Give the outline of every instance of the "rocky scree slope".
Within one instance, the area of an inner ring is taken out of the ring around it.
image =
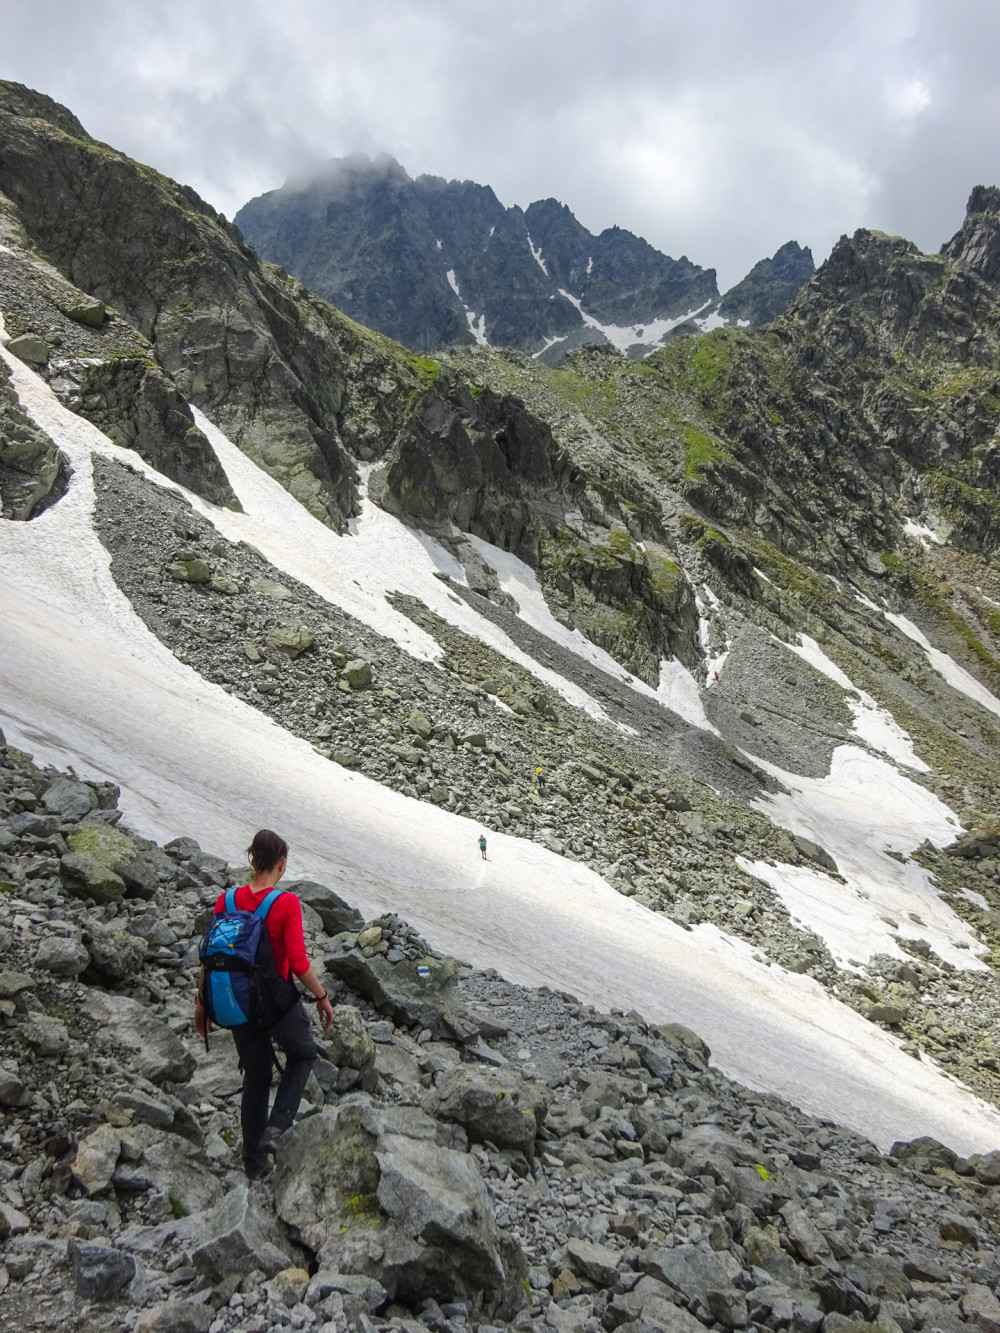
[[[338,1005],[295,1126],[281,1142],[274,1174],[249,1188],[238,1171],[237,1072],[231,1039],[215,1032],[207,1055],[189,1028],[199,933],[220,890],[244,878],[238,868],[182,836],[159,848],[122,827],[115,787],[40,768],[0,738],[0,1104],[0,1317],[17,1329],[139,1330],[143,1333],[235,1333],[279,1326],[328,1332],[382,1327],[450,1333],[485,1326],[524,1330],[771,1329],[993,1330],[997,1323],[998,1153],[964,1159],[929,1138],[895,1145],[886,1158],[865,1140],[722,1078],[696,1034],[678,1026],[649,1027],[637,1013],[602,1015],[559,993],[523,990],[437,952],[396,916],[368,923],[327,888],[307,881],[288,885],[302,897],[308,947]]]
[[[714,271],[661,254],[641,238],[616,226],[594,236],[557,200],[549,198],[522,208],[504,208],[490,187],[423,175],[413,180],[393,158],[358,155],[331,161],[320,175],[306,181],[292,181],[245,204],[234,220],[257,250],[356,319],[423,353],[454,344],[487,343],[541,355],[553,364],[576,345],[613,341],[641,357],[686,316],[758,324],[776,316],[813,270],[811,255],[791,241],[771,260],[764,260],[720,302]]]
[[[734,858],[838,871],[828,853],[807,838],[794,836],[753,807],[779,785],[736,748],[673,714],[530,628],[509,609],[457,584],[454,593],[497,622],[538,665],[558,670],[599,699],[617,728],[595,720],[501,653],[433,615],[417,598],[396,596],[393,603],[439,642],[442,669],[419,661],[270,565],[248,547],[227,542],[183,501],[116,463],[96,459],[96,527],[111,556],[111,572],[147,626],[184,662],[312,744],[321,754],[407,795],[473,818],[483,827],[534,839],[555,853],[587,863],[622,893],[686,926],[707,920],[754,945],[760,957],[814,977],[867,1017],[904,1033],[914,1057],[924,1050],[991,1101],[1000,1097],[996,1028],[1000,1020],[1000,996],[994,971],[959,971],[935,955],[904,920],[892,922],[907,959],[876,957],[862,976],[838,966],[820,936],[794,922],[773,888],[739,868]],[[736,717],[759,751],[801,771],[825,774],[836,745],[854,742],[844,691],[773,639],[747,627],[719,688],[719,720]],[[1000,895],[995,856],[988,841],[971,843],[973,859],[941,855],[928,845],[919,858],[934,873],[952,908],[996,947]],[[745,703],[755,688],[761,697],[750,714]],[[534,781],[538,765],[547,777],[544,792]]]

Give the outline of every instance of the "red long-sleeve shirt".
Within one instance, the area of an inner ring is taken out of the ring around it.
[[[296,895],[284,890],[269,910],[265,923],[270,936],[277,972],[287,979],[292,971],[297,976],[304,974],[310,967],[304,944],[301,905]],[[258,892],[245,885],[235,890],[235,903],[237,910],[254,911],[272,889],[266,888]],[[221,893],[214,908],[217,913],[224,911],[226,894]]]

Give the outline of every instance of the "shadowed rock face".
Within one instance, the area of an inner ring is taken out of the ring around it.
[[[48,437],[23,413],[9,384],[9,373],[6,366],[0,361],[0,516],[7,519],[30,520],[58,501],[66,491],[69,473],[65,458]]]
[[[348,388],[350,355],[360,353],[358,333],[260,261],[243,243],[236,229],[190,191],[93,140],[67,111],[22,87],[4,84],[0,96],[0,190],[8,196],[34,246],[76,286],[121,312],[151,345],[154,357],[183,399],[198,405],[230,434],[248,454],[295,492],[316,516],[340,529],[357,507],[353,465],[340,435],[371,434],[372,421],[359,420]]]

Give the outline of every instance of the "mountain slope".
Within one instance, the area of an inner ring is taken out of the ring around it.
[[[714,271],[662,255],[642,239],[615,226],[595,237],[554,198],[533,203],[525,210],[503,207],[490,187],[427,176],[411,179],[397,162],[385,156],[371,160],[360,154],[330,162],[323,173],[306,182],[291,182],[244,205],[235,220],[253,246],[356,319],[420,351],[476,342],[517,348],[553,362],[581,343],[610,343],[641,355],[687,319],[761,322],[779,312],[812,270],[811,257],[792,243],[743,281],[725,312],[720,306]],[[769,294],[750,295],[763,285]]]
[[[27,523],[2,522],[6,638],[0,700],[22,740],[120,774],[141,817],[227,836],[271,798],[310,855],[341,876],[366,876],[381,905],[398,893],[433,927],[456,922],[484,961],[528,958],[534,981],[591,960],[595,978],[631,1006],[639,989],[678,1006],[685,966],[703,978],[682,1003],[709,1012],[703,983],[725,969],[738,996],[765,994],[776,1040],[785,1014],[814,1001],[830,1039],[844,1024],[854,1045],[815,1095],[847,1117],[877,1104],[882,1056],[913,1076],[891,1110],[913,1126],[906,1100],[939,1087],[933,1059],[996,1103],[1000,885],[991,815],[997,799],[996,574],[991,563],[995,191],[976,191],[965,228],[940,257],[867,232],[845,241],[774,324],[677,340],[638,364],[607,348],[578,350],[561,369],[508,350],[472,346],[431,362],[360,328],[256,258],[199,204],[182,218],[183,189],[84,139],[42,101],[9,87],[3,172],[13,195],[0,298],[20,414],[34,422],[32,445],[74,468],[64,495]],[[122,297],[92,332],[64,313],[110,300],[111,289],[88,290],[56,220],[76,199],[120,193],[163,241],[141,252],[148,288],[166,292],[166,333],[142,321],[133,278],[113,278]],[[192,450],[225,481],[231,504],[164,486],[174,426],[143,436],[127,393],[95,403],[65,386],[66,366],[104,348],[100,362],[135,361],[189,413]],[[348,526],[275,460],[288,416],[327,376],[345,386],[335,422],[351,488]],[[263,410],[258,359],[230,358],[224,391],[185,401],[202,349],[229,349],[233,301],[264,341],[255,343],[278,385]],[[767,1079],[802,1100],[828,1040],[797,1031],[795,1062],[767,1061]],[[736,1001],[711,1011],[741,1076],[753,1082],[761,1048],[747,1045],[760,1005],[725,1031]],[[462,846],[483,828],[516,873],[470,871]],[[177,229],[186,237],[199,277],[180,300]],[[27,184],[50,154],[63,165],[36,201]],[[228,415],[254,421],[253,438],[223,429]],[[553,964],[568,918],[581,931]]]

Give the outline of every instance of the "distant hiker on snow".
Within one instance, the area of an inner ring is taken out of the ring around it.
[[[481,834],[478,840],[478,844],[481,852],[481,856],[483,860],[487,860],[487,841],[485,835]]]
[[[275,887],[286,871],[288,848],[285,841],[269,829],[257,832],[247,852],[254,872],[249,883],[221,894],[217,901],[213,920],[203,939],[200,952],[202,962],[194,1018],[195,1030],[207,1040],[212,1025],[232,1030],[243,1076],[241,1113],[244,1171],[250,1180],[266,1173],[282,1134],[292,1126],[306,1082],[318,1053],[293,975],[313,994],[324,1030],[333,1022],[333,1008],[307,957],[304,945],[301,904],[295,894]],[[268,1107],[272,1070],[276,1065],[275,1040],[286,1058],[269,1118]]]

